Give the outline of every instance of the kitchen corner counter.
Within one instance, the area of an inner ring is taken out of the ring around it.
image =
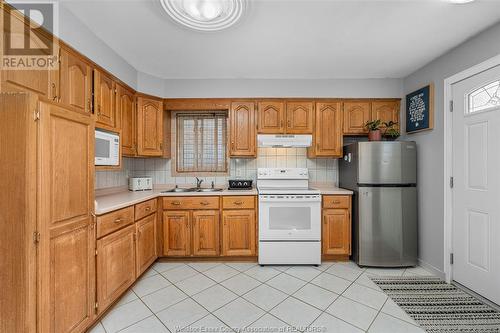
[[[353,191],[337,187],[337,186],[331,184],[317,183],[311,183],[310,186],[311,188],[319,190],[321,193],[321,195],[352,195]]]

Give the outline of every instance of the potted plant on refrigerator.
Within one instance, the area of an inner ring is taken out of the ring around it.
[[[381,132],[380,127],[382,123],[380,119],[376,119],[378,120],[368,121],[365,125],[365,126],[368,130],[368,137],[369,141],[380,141],[382,140],[382,136]]]
[[[400,135],[400,133],[397,127],[395,126],[399,123],[392,121],[388,121],[390,122],[384,122],[385,129],[384,136],[387,140],[392,141],[396,140]]]

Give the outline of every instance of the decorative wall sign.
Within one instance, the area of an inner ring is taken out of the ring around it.
[[[434,121],[434,86],[432,83],[411,93],[406,95],[406,133],[413,133],[425,130],[433,129]]]

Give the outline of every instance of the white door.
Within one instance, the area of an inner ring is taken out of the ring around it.
[[[463,285],[495,303],[500,304],[500,87],[500,65],[459,82],[452,86],[454,108],[453,115],[453,175],[454,179],[453,200],[453,251],[454,255],[453,280]]]

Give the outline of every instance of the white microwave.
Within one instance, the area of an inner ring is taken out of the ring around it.
[[[118,134],[110,132],[95,129],[95,166],[118,166],[120,161],[120,139]]]

